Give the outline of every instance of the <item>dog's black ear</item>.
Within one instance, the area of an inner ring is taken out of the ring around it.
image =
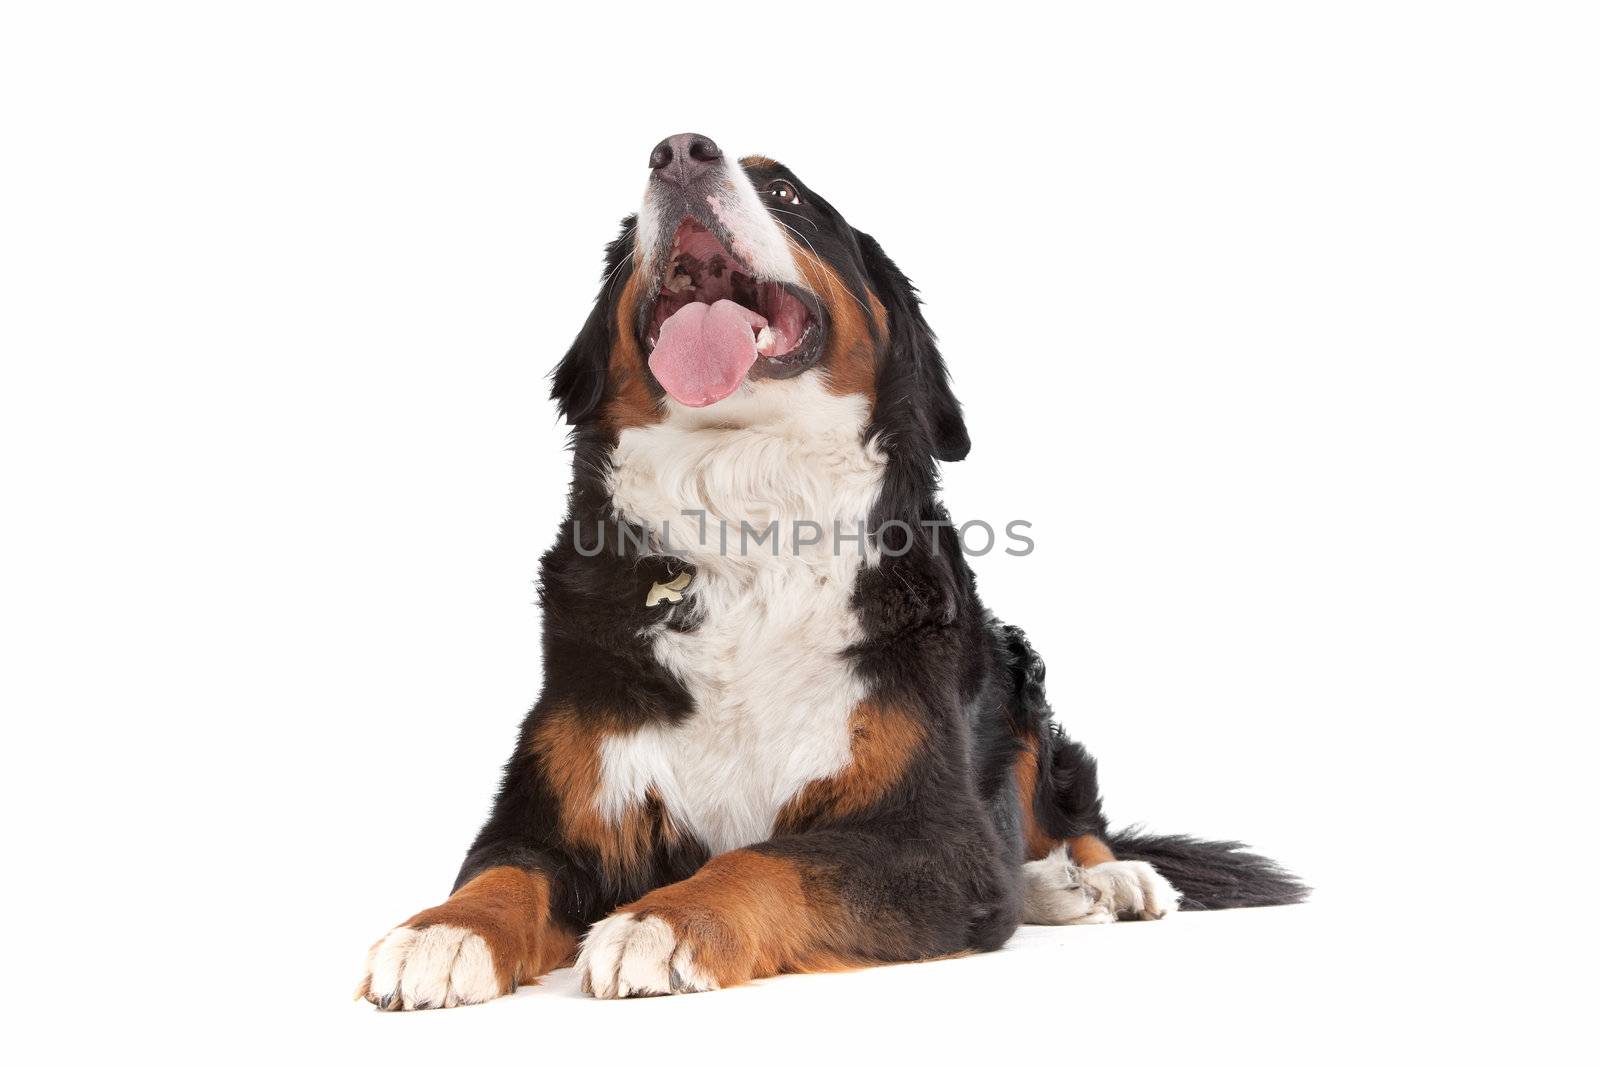
[[[925,428],[933,455],[941,461],[959,461],[970,451],[970,440],[960,406],[951,388],[948,372],[932,332],[922,314],[920,300],[914,287],[871,236],[856,230],[856,237],[871,286],[889,313],[889,361],[879,379],[895,384],[894,393],[913,397],[916,418]],[[885,398],[880,388],[880,403]]]
[[[578,425],[595,415],[605,394],[610,356],[615,337],[617,303],[631,273],[635,216],[624,220],[621,235],[607,247],[604,277],[594,305],[583,327],[552,374],[551,396],[569,425]]]

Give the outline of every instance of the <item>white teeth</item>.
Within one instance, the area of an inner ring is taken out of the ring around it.
[[[770,356],[776,348],[777,338],[773,330],[769,327],[763,327],[756,336],[756,352],[762,356]]]
[[[671,292],[677,293],[693,287],[694,283],[691,276],[681,273],[676,273],[667,280],[664,287]]]

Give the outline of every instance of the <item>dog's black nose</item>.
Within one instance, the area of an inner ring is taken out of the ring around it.
[[[650,156],[649,165],[655,175],[666,180],[687,184],[723,156],[721,150],[710,138],[695,133],[683,133],[666,138],[656,145]]]

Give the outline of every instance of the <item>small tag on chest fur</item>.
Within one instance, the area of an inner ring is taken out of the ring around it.
[[[688,570],[663,583],[659,582],[653,583],[646,596],[645,607],[653,607],[663,603],[675,603],[680,602],[693,577]]]

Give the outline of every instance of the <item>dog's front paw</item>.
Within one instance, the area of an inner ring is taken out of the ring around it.
[[[1152,920],[1162,918],[1177,909],[1182,894],[1147,862],[1131,860],[1107,862],[1082,870],[1081,877],[1084,884],[1096,890],[1117,918]]]
[[[521,983],[532,982],[571,959],[576,940],[570,934],[550,921],[548,879],[541,873],[507,865],[489,868],[458,889],[444,904],[417,913],[373,946],[368,958],[368,974],[356,993],[384,1010],[406,1010],[480,1003],[515,990]]]
[[[720,988],[717,981],[694,964],[694,946],[689,939],[680,937],[666,919],[654,914],[639,918],[630,912],[620,912],[594,925],[585,939],[576,964],[584,991],[603,999],[704,991]]]
[[[473,1004],[491,1000],[506,991],[496,971],[490,947],[482,936],[462,927],[440,924],[417,928],[401,925],[373,946],[369,955],[367,976],[357,993],[383,1010],[412,1010]]]

